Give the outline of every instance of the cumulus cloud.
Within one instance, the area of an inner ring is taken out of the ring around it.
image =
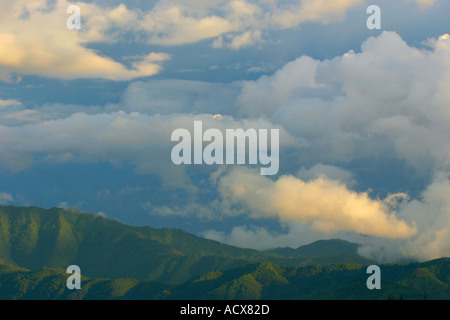
[[[243,206],[256,221],[266,217],[275,217],[280,220],[282,231],[272,231],[265,227],[244,225],[235,227],[228,233],[215,230],[208,230],[203,235],[207,238],[234,245],[238,245],[261,250],[277,247],[297,247],[321,239],[339,238],[362,244],[358,251],[361,256],[381,262],[390,262],[405,259],[414,259],[422,261],[450,256],[450,204],[448,198],[450,190],[450,181],[448,173],[438,173],[433,181],[417,199],[411,199],[405,194],[393,194],[382,200],[371,200],[363,194],[358,194],[346,188],[342,189],[345,194],[353,194],[353,198],[345,207],[345,211],[356,208],[355,204],[364,199],[362,203],[365,209],[353,211],[356,216],[362,215],[356,219],[339,210],[347,199],[345,195],[336,200],[330,193],[344,187],[335,181],[319,179],[305,183],[291,176],[285,183],[283,176],[277,181],[261,181],[267,178],[257,176],[247,170],[239,170],[239,176],[232,174],[220,181],[224,200]],[[367,237],[361,228],[366,222],[371,230],[372,236]],[[366,201],[372,202],[375,206],[383,210],[370,212],[371,205],[367,206]],[[277,193],[278,190],[285,190],[278,186],[288,183],[289,192]],[[315,200],[311,193],[322,192],[321,201]],[[326,212],[334,208],[332,218]],[[314,218],[318,221],[318,227],[314,227]],[[323,230],[320,219],[324,219],[325,224]],[[389,230],[395,234],[390,236],[385,234]],[[316,215],[311,214],[317,207]],[[396,233],[402,229],[407,232]],[[250,180],[251,187],[245,182]],[[379,229],[380,235],[374,235]],[[252,177],[244,176],[249,173]],[[374,220],[369,222],[365,218]]]
[[[450,256],[450,204],[448,198],[450,187],[449,173],[438,172],[432,183],[415,199],[411,199],[404,193],[388,195],[385,199],[370,199],[367,194],[354,192],[338,182],[323,177],[305,182],[297,178],[284,176],[275,181],[256,175],[251,170],[241,168],[223,176],[219,183],[219,189],[224,202],[239,205],[244,209],[240,214],[247,214],[257,221],[261,219],[278,218],[283,231],[272,231],[264,227],[235,226],[230,233],[213,230],[209,230],[203,234],[207,238],[235,245],[240,244],[249,248],[264,249],[289,246],[294,248],[320,239],[338,238],[363,244],[359,249],[359,255],[381,262],[390,262],[405,259],[414,259],[422,261]]]
[[[367,193],[358,193],[349,189],[339,182],[322,177],[312,181],[306,182],[292,176],[281,176],[276,182],[258,175],[248,169],[239,168],[233,170],[220,180],[218,189],[222,197],[228,201],[242,205],[250,212],[250,216],[256,218],[263,218],[276,217],[282,220],[309,224],[312,230],[326,234],[341,232],[353,232],[365,235],[394,239],[411,238],[417,231],[414,224],[409,225],[404,221],[398,219],[384,201],[371,199]]]
[[[291,134],[305,138],[310,146],[302,150],[303,162],[311,166],[318,162],[326,163],[347,162],[357,159],[377,158],[383,159],[387,153],[404,161],[409,165],[431,174],[435,167],[450,169],[450,146],[447,138],[450,134],[448,106],[450,97],[447,89],[450,85],[450,38],[446,34],[431,42],[431,47],[426,50],[409,46],[396,32],[384,32],[379,36],[370,38],[364,42],[359,53],[352,51],[331,60],[318,61],[308,57],[302,57],[288,64],[271,76],[264,76],[256,81],[245,82],[237,101],[241,106],[242,116],[262,116],[285,127]]]
[[[256,81],[251,81],[245,82],[238,100],[241,106],[241,112],[246,116],[267,116],[271,114],[281,106],[285,102],[291,98],[295,93],[300,94],[304,88],[309,89],[316,87],[316,72],[319,62],[307,56],[303,56],[293,61],[288,63],[281,69],[271,76],[263,76]]]
[[[236,227],[229,235],[218,233],[209,235],[234,244],[246,244],[261,247],[272,247],[276,244],[294,244],[300,239],[329,236],[363,240],[367,245],[360,250],[367,257],[388,261],[401,257],[425,260],[449,255],[449,207],[447,196],[449,191],[450,151],[450,115],[448,111],[450,79],[450,38],[447,34],[428,42],[431,47],[419,49],[409,45],[395,32],[385,32],[377,37],[372,37],[363,43],[360,52],[351,51],[331,60],[320,61],[307,57],[301,57],[287,65],[271,76],[264,76],[258,80],[243,83],[236,100],[239,117],[260,117],[287,129],[289,134],[306,142],[297,145],[299,157],[294,160],[297,167],[302,166],[296,177],[284,175],[271,180],[242,168],[217,176],[221,212],[232,216],[244,214],[242,210],[236,210],[236,206],[242,206],[252,219],[258,220],[274,218],[287,228],[288,233],[276,233],[263,228]],[[339,164],[367,158],[388,163],[394,157],[419,171],[424,170],[429,175],[435,175],[433,182],[415,199],[411,199],[404,193],[387,196],[382,200],[371,198],[367,193],[352,191],[352,173],[339,169]],[[172,213],[181,212],[182,208],[170,207]],[[214,210],[206,210],[204,216],[214,215]],[[184,110],[181,103],[174,111]]]
[[[3,1],[0,5],[0,44],[0,80],[9,81],[12,73],[37,75],[61,79],[98,78],[113,80],[127,80],[154,75],[161,70],[160,62],[168,59],[167,54],[151,53],[128,66],[102,55],[91,49],[86,48],[86,44],[93,42],[110,42],[115,40],[109,38],[106,31],[115,25],[122,26],[131,23],[132,20],[123,5],[111,9],[98,7],[94,4],[82,3],[76,3],[82,8],[83,20],[84,25],[81,30],[69,30],[66,26],[67,15],[66,10],[71,3],[65,0],[50,2],[44,0],[30,1],[18,0],[20,1]]]
[[[434,181],[424,190],[419,199],[415,199],[403,203],[399,208],[399,216],[416,221],[418,230],[418,234],[407,241],[388,242],[383,240],[374,240],[370,241],[364,246],[360,248],[360,254],[381,261],[390,261],[398,259],[398,257],[418,259],[423,261],[443,257],[450,257],[450,202],[447,197],[450,191],[450,181],[447,173],[436,173]]]

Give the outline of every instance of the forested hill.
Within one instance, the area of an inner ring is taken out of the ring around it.
[[[67,273],[61,269],[45,269],[37,271],[28,271],[0,261],[0,299],[22,299],[47,300],[82,299],[105,300],[115,299],[138,300],[164,300],[168,299],[185,300],[202,300],[207,299],[224,300],[287,300],[312,299],[362,300],[411,299],[417,300],[430,299],[450,300],[450,259],[444,258],[422,263],[416,263],[405,265],[381,265],[382,283],[380,290],[369,290],[366,286],[367,275],[365,267],[357,264],[338,264],[327,266],[284,267],[268,262],[263,262],[222,272],[210,272],[177,286],[148,281],[140,281],[133,279],[97,279],[82,277],[81,290],[67,290],[66,285]]]

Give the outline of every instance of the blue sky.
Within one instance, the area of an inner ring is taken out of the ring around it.
[[[384,260],[407,258],[427,259],[450,255],[450,179],[450,146],[448,142],[450,118],[450,77],[449,2],[444,0],[366,1],[362,0],[222,1],[101,1],[69,2],[65,0],[8,1],[0,5],[0,204],[51,207],[69,207],[102,214],[128,224],[178,228],[231,244],[262,249],[279,246],[299,246],[318,239],[341,238],[365,244],[360,254]],[[202,120],[207,128],[280,128],[280,172],[275,177],[261,177],[253,168],[237,166],[174,166],[170,158],[172,130],[181,127],[192,128],[194,120]],[[381,6],[382,30],[368,30],[366,8],[373,4]],[[81,30],[68,30],[66,9],[71,3],[80,6],[82,22]]]

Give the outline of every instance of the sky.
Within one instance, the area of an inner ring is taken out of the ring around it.
[[[0,205],[73,208],[102,215],[132,225],[182,229],[198,235],[237,246],[260,249],[301,246],[317,240],[338,238],[363,244],[359,254],[381,261],[427,260],[450,255],[450,19],[450,2],[446,0],[397,0],[393,1],[337,0],[264,0],[126,1],[8,0],[0,2]],[[171,133],[180,127],[193,131],[194,121],[202,121],[204,129],[279,129],[280,169],[275,176],[262,176],[254,165],[173,165]],[[368,6],[377,4],[381,10],[381,29],[367,29]],[[71,18],[70,4],[80,7],[81,29],[68,29],[66,21]]]

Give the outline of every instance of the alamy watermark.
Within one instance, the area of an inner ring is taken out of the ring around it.
[[[79,266],[75,265],[71,265],[66,269],[67,274],[71,274],[68,278],[66,282],[66,285],[69,290],[75,290],[73,289],[80,290],[81,288],[81,271]]]
[[[367,20],[366,24],[368,29],[371,30],[375,30],[373,29],[380,30],[381,28],[381,8],[376,5],[372,5],[367,8],[367,14],[371,14],[371,15]]]
[[[212,128],[203,132],[203,125],[202,121],[194,121],[194,134],[191,138],[191,133],[186,129],[181,128],[174,130],[171,137],[171,142],[180,142],[173,147],[171,155],[172,162],[176,165],[202,165],[200,164],[212,165],[216,164],[220,165],[225,164],[229,165],[236,164],[242,165],[247,164],[247,157],[249,165],[257,165],[258,163],[264,166],[260,170],[261,175],[277,175],[279,168],[279,129],[270,129],[270,155],[269,152],[269,129],[248,129],[245,131],[242,129],[226,129],[225,134],[220,130]],[[204,142],[210,143],[203,148]]]
[[[81,10],[79,6],[75,5],[71,5],[67,7],[66,13],[71,15],[66,19],[66,25],[69,30],[80,30],[81,28]]]
[[[372,275],[367,279],[366,284],[368,289],[371,290],[375,289],[380,290],[381,288],[381,270],[379,266],[375,265],[370,265],[367,269],[366,273]]]

